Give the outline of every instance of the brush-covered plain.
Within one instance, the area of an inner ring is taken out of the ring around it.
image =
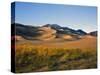
[[[74,49],[76,48],[71,49],[63,48],[50,48],[44,47],[40,45],[41,46],[35,46],[29,43],[28,44],[24,44],[16,45],[16,61],[15,59],[16,63],[16,73],[30,72],[34,72],[49,71],[64,70],[82,69],[86,69],[95,68],[97,67],[97,53],[96,49],[82,49],[78,48]]]

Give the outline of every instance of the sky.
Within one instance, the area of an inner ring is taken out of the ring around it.
[[[26,25],[41,26],[47,24],[57,24],[64,27],[68,27],[78,30],[76,29],[81,29],[87,32],[96,31],[97,29],[97,7],[91,6],[84,6],[74,5],[70,5],[54,4],[50,4],[36,3],[20,2],[16,2],[15,4],[15,22],[18,23],[24,24]],[[12,11],[10,12],[14,13],[13,9]],[[13,8],[14,10],[14,7],[12,7]],[[12,16],[13,18],[13,15]]]

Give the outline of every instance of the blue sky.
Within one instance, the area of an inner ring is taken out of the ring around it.
[[[47,24],[58,24],[65,27],[69,27],[78,30],[76,29],[81,29],[87,32],[89,32],[97,30],[97,8],[95,7],[86,6],[82,6],[66,5],[50,4],[33,3],[21,2],[16,2],[15,13],[15,22],[17,23],[21,23],[27,25],[32,25],[39,26]]]

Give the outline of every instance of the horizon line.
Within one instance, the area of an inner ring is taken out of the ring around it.
[[[13,24],[19,24],[27,26],[31,26],[35,27],[33,26],[37,27],[41,27],[45,25],[50,24],[50,25],[54,24],[58,25],[62,27],[67,27],[71,29],[77,30],[81,30],[86,32],[87,33],[94,32],[92,31],[97,31],[99,30],[95,30],[87,32],[87,31],[80,28],[79,29],[75,29],[71,27],[67,26],[62,26],[56,23],[51,23],[53,24],[48,23],[41,25],[35,25],[29,24],[17,23],[10,23]]]

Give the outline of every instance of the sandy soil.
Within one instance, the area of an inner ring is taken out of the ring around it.
[[[19,42],[17,42],[18,45],[23,44],[27,44],[27,43],[32,45],[35,46],[41,46],[51,48],[66,48],[70,49],[75,48],[81,48],[85,49],[83,48],[88,49],[96,49],[97,47],[97,38],[95,37],[89,37],[87,36],[81,39],[70,41],[66,40],[68,41],[62,39],[58,39],[49,41],[28,41],[30,40],[24,41],[26,40]]]

